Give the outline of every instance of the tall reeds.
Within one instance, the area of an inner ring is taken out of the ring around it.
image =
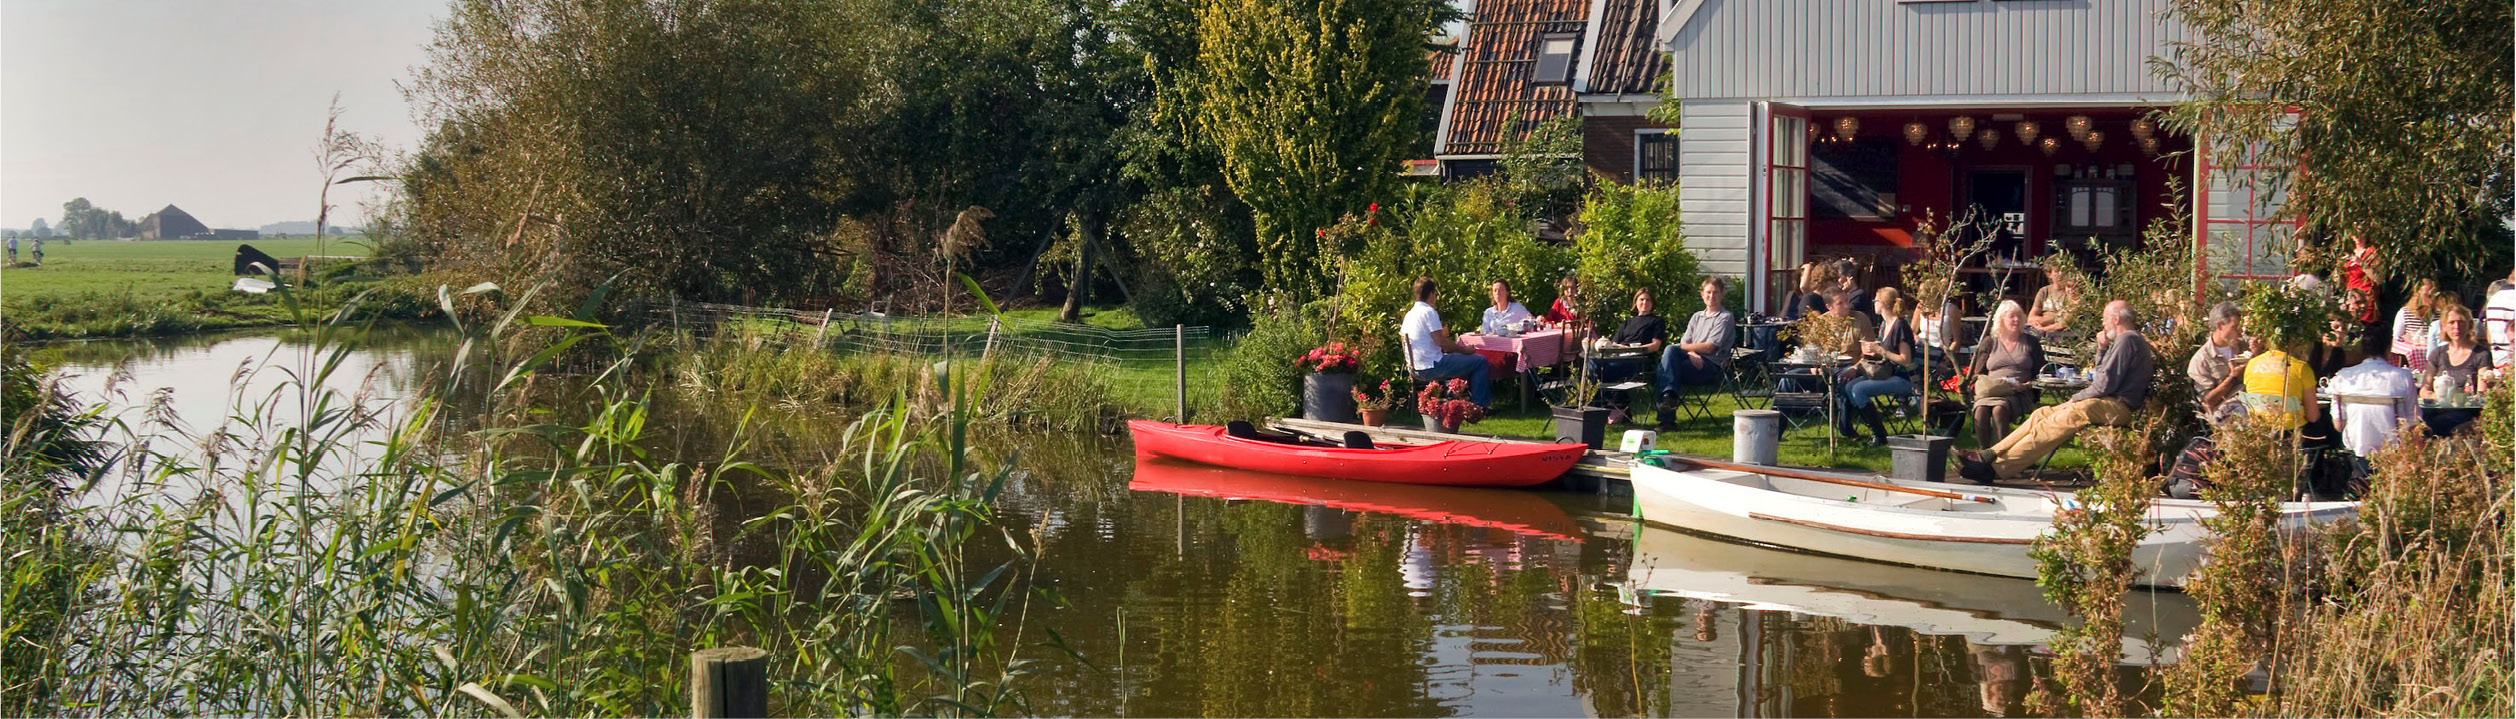
[[[459,358],[439,384],[400,402],[336,390],[346,352],[335,339],[357,303],[310,327],[305,354],[238,370],[281,373],[288,381],[267,396],[235,398],[233,414],[212,428],[165,419],[107,419],[115,454],[97,494],[54,502],[33,482],[1,482],[1,612],[0,715],[175,714],[680,714],[688,651],[738,643],[770,650],[771,710],[789,714],[996,714],[1021,710],[1018,681],[1032,666],[988,638],[998,615],[1021,608],[1007,578],[1020,565],[969,567],[960,548],[986,526],[1004,470],[978,472],[968,431],[987,373],[946,363],[929,371],[946,409],[914,414],[898,395],[860,417],[821,465],[757,465],[742,432],[696,461],[653,451],[647,401],[622,347],[637,344],[585,319],[506,316],[489,327],[469,327],[463,358],[495,355],[503,334],[534,327],[557,336],[527,356],[476,368]],[[731,517],[717,509],[723,492],[758,485],[779,498],[764,510]],[[564,378],[548,374],[569,351],[619,354],[584,363]]]

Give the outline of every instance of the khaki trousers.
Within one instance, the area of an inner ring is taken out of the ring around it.
[[[2131,417],[2130,409],[2119,400],[2111,397],[2084,399],[2038,409],[2028,416],[2022,424],[1989,450],[1985,459],[1993,464],[1999,478],[2014,478],[2074,437],[2080,430],[2092,425],[2120,426],[2128,423]]]

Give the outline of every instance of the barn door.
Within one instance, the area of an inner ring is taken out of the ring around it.
[[[1757,300],[1769,312],[1779,313],[1782,298],[1787,296],[1796,280],[1795,270],[1807,257],[1809,112],[1799,107],[1765,102],[1765,121],[1760,153],[1763,157],[1764,179],[1761,190],[1763,211],[1762,252],[1755,253],[1763,264],[1766,291]]]

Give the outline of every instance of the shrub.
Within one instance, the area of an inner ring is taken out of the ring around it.
[[[1703,308],[1694,291],[1701,278],[1698,261],[1685,247],[1680,219],[1679,192],[1675,184],[1635,184],[1600,183],[1587,197],[1579,218],[1580,227],[1573,248],[1583,286],[1585,316],[1604,318],[1627,306],[1635,289],[1649,288],[1658,304],[1657,313],[1664,317],[1683,317]],[[1743,297],[1734,284],[1728,296],[1733,298]]]
[[[1220,408],[1225,418],[1251,419],[1293,415],[1298,411],[1302,369],[1294,360],[1327,341],[1331,302],[1323,301],[1296,306],[1280,298],[1255,303],[1259,308],[1249,332],[1233,343],[1220,362],[1224,381]]]
[[[1451,186],[1411,186],[1396,209],[1350,219],[1329,230],[1329,239],[1360,248],[1344,260],[1336,310],[1337,337],[1364,348],[1367,372],[1396,367],[1401,358],[1396,332],[1403,315],[1413,303],[1412,284],[1417,277],[1431,277],[1441,286],[1435,307],[1455,333],[1471,325],[1489,303],[1485,287],[1496,279],[1510,283],[1516,301],[1541,310],[1553,299],[1554,283],[1575,264],[1570,248],[1538,240],[1529,227],[1529,217],[1511,202],[1501,184],[1489,180]]]

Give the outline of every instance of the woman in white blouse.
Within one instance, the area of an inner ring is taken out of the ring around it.
[[[1508,282],[1497,280],[1491,284],[1490,291],[1491,305],[1483,311],[1479,332],[1488,335],[1508,335],[1517,331],[1519,323],[1529,320],[1532,316],[1522,304],[1512,300]]]

